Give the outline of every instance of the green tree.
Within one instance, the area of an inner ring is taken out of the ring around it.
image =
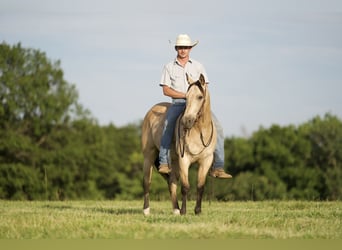
[[[311,148],[309,142],[307,141],[299,135],[297,129],[293,126],[281,127],[277,125],[273,125],[267,130],[261,129],[254,134],[253,138],[255,146],[255,154],[257,165],[257,172],[262,175],[266,176],[272,183],[283,183],[286,187],[284,194],[278,194],[279,197],[284,197],[300,199],[315,199],[319,198],[319,192],[318,190],[321,185],[317,174],[309,169],[307,162],[310,156],[310,152]]]
[[[75,115],[79,115],[82,108],[77,102],[78,95],[74,85],[67,83],[64,79],[62,70],[59,61],[51,62],[44,53],[37,50],[21,48],[20,43],[12,47],[2,42],[0,46],[0,124],[3,129],[16,129],[16,131],[29,136],[39,143],[44,140],[44,136],[50,132],[54,125],[67,122]]]
[[[250,171],[254,171],[255,167],[256,167],[254,155],[254,149],[253,144],[250,139],[233,137],[231,138],[225,138],[225,161],[229,172],[235,175],[241,172]]]
[[[304,137],[310,142],[311,148],[311,154],[307,166],[311,168],[315,171],[320,174],[320,180],[322,183],[320,190],[320,199],[342,199],[342,121],[329,113],[328,113],[322,118],[318,116],[306,123],[300,126],[299,129],[303,137]]]
[[[56,129],[66,128],[71,125],[71,121],[83,117],[85,118],[89,116],[89,112],[83,109],[81,105],[77,102],[78,95],[74,85],[70,84],[64,80],[59,61],[53,62],[48,59],[44,53],[38,50],[21,48],[21,43],[11,46],[3,42],[0,47],[0,168],[7,173],[8,178],[1,178],[1,184],[2,190],[16,179],[21,179],[20,185],[23,187],[32,186],[32,181],[37,180],[36,187],[43,186],[47,167],[52,160],[47,160],[45,155],[51,148],[46,142]],[[4,198],[26,197],[31,198],[36,196],[27,194],[27,188],[20,188],[17,184],[15,192],[1,192],[6,194]],[[22,171],[24,168],[31,178],[22,178]],[[9,171],[9,168],[20,169],[21,171]],[[23,195],[16,194],[23,191]]]

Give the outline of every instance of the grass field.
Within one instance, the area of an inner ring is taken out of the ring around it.
[[[314,202],[290,201],[240,202],[204,202],[202,208],[202,214],[198,216],[193,214],[194,202],[190,201],[188,205],[188,214],[184,216],[173,216],[170,201],[151,201],[151,216],[142,215],[142,201],[71,201],[55,202],[41,201],[37,202],[19,201],[0,201],[0,239],[342,239],[342,202]]]

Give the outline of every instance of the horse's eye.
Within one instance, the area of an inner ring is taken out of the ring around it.
[[[201,94],[201,96],[198,96],[198,100],[202,100],[204,98]]]

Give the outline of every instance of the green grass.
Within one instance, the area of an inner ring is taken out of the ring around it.
[[[7,239],[154,239],[280,239],[342,239],[342,202],[319,202],[285,201],[245,202],[203,202],[202,214],[198,216],[193,214],[194,201],[188,202],[188,214],[184,216],[173,216],[170,201],[159,202],[151,200],[151,216],[142,215],[142,201],[73,201],[55,202],[41,201],[37,202],[19,201],[0,201],[0,239]]]

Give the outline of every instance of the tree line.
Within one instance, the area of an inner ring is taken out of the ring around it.
[[[143,159],[140,142],[141,130],[140,123],[118,127],[113,124],[100,126],[90,112],[79,103],[76,87],[65,80],[59,61],[50,61],[45,53],[38,50],[22,47],[20,43],[13,45],[2,42],[0,48],[0,199],[23,200],[107,199],[141,199],[143,194],[142,185],[142,169]],[[261,127],[248,138],[230,137],[225,139],[225,168],[235,177],[231,180],[217,180],[209,177],[206,186],[206,198],[225,201],[238,200],[292,199],[319,200],[340,200],[342,196],[342,121],[332,114],[328,113],[322,117],[318,116],[299,126],[292,125],[283,127],[276,125],[266,128]],[[155,171],[153,177],[151,192],[151,199],[170,199],[166,183]],[[196,165],[190,170],[190,178],[193,196],[195,195]]]

